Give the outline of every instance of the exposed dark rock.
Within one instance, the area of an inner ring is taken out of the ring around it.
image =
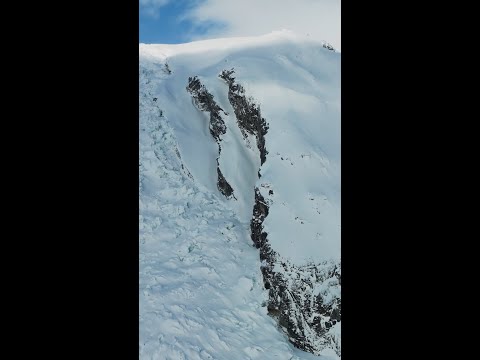
[[[330,319],[336,322],[336,321],[340,321],[341,320],[340,317],[340,313],[339,309],[335,308],[336,309],[333,309],[330,315]]]
[[[233,189],[230,185],[226,180],[221,171],[218,165],[218,158],[217,161],[217,171],[218,177],[217,186],[220,192],[228,199],[233,196]]]
[[[221,150],[221,135],[226,134],[226,126],[224,121],[220,114],[220,111],[224,112],[222,108],[219,107],[215,101],[213,96],[200,81],[197,76],[193,77],[188,77],[188,83],[187,90],[191,95],[196,106],[202,111],[209,112],[209,129],[212,136],[217,143],[220,156]],[[229,199],[232,197],[236,199],[234,195],[234,191],[223,175],[220,169],[219,163],[217,157],[217,174],[218,178],[217,183],[217,187],[221,193]]]
[[[226,126],[223,119],[220,114],[220,111],[224,111],[216,103],[213,96],[205,87],[200,81],[197,76],[193,77],[189,77],[188,82],[187,91],[192,94],[193,99],[198,108],[202,111],[209,112],[210,116],[209,130],[211,134],[217,142],[221,141],[220,136],[226,133]]]
[[[266,160],[266,156],[268,153],[265,146],[265,135],[267,134],[269,126],[261,115],[260,108],[251,98],[246,98],[244,88],[239,84],[235,83],[235,78],[231,75],[234,73],[234,69],[229,70],[223,70],[219,77],[226,81],[229,87],[228,96],[229,101],[233,108],[240,128],[245,139],[248,133],[256,136],[257,142],[257,146],[260,152],[261,164],[263,164]]]
[[[330,44],[326,43],[324,43],[323,46],[323,48],[325,48],[331,51],[335,51],[335,50]]]
[[[255,201],[251,223],[251,237],[254,244],[260,251],[260,258],[262,262],[261,270],[264,280],[264,287],[268,290],[269,296],[267,307],[269,315],[277,319],[280,327],[285,331],[293,345],[298,348],[318,355],[321,349],[329,343],[340,354],[340,350],[335,342],[328,336],[327,332],[340,318],[340,297],[329,294],[327,290],[315,295],[315,288],[319,286],[325,288],[325,284],[335,287],[339,285],[340,274],[339,265],[326,263],[320,264],[311,264],[299,267],[284,261],[280,262],[283,272],[273,270],[279,263],[279,254],[272,250],[268,241],[268,234],[263,231],[263,222],[269,213],[269,206],[259,189],[255,187]]]

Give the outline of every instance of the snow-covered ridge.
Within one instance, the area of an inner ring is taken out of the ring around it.
[[[178,246],[177,240],[155,239],[169,224],[158,211],[167,208],[172,199],[169,188],[196,188],[182,196],[178,190],[173,191],[177,203],[185,202],[190,210],[176,208],[174,214],[182,219],[175,231],[177,237],[185,236],[195,244],[201,239],[204,251],[232,236],[229,230],[222,229],[219,222],[207,219],[200,232],[185,232],[208,207],[222,210],[213,212],[236,224],[238,242],[228,244],[232,249],[244,246],[251,247],[254,236],[250,239],[252,216],[260,198],[268,209],[268,215],[261,219],[260,233],[265,232],[274,255],[260,265],[258,254],[252,259],[224,259],[231,263],[232,269],[227,270],[214,252],[207,251],[208,256],[216,256],[213,268],[226,284],[231,280],[225,271],[256,271],[258,291],[251,301],[259,301],[251,310],[262,316],[266,329],[272,327],[268,314],[277,320],[294,345],[317,354],[340,356],[340,54],[330,50],[325,44],[287,32],[279,32],[256,38],[217,39],[178,45],[140,45],[141,105],[141,182],[141,225],[151,230],[140,237],[150,239],[151,245],[141,244],[141,276],[153,284],[162,272],[170,276],[180,272],[193,250],[178,257],[183,261],[168,269],[152,265],[158,256],[153,249],[166,246],[171,250]],[[227,79],[218,76],[229,69],[235,69],[234,74],[243,91],[245,103],[258,106],[258,116],[265,118],[269,125],[261,140],[266,150],[258,145],[258,133],[243,131],[239,119],[246,110],[237,108]],[[204,88],[216,105],[209,109],[221,110],[221,122],[195,99],[195,94],[186,87],[194,76]],[[141,300],[141,329],[149,320],[145,309],[161,305],[159,294],[143,288],[144,297],[148,295],[148,306]],[[168,332],[164,327],[150,326],[140,334],[150,339]],[[220,291],[222,308],[233,313],[238,304]],[[149,340],[140,346],[143,357],[164,358],[159,355],[151,355],[155,345]],[[220,174],[233,190],[234,197],[226,196],[219,186]],[[155,177],[169,168],[172,179],[163,183]],[[248,358],[270,358],[263,350],[255,354],[248,349]],[[259,349],[263,347],[253,333],[245,339]],[[235,337],[230,334],[224,341],[240,351]],[[206,202],[192,202],[193,193],[212,199]],[[214,346],[209,353],[214,358],[225,358]],[[279,358],[288,358],[294,350],[282,351]],[[222,131],[212,133],[212,118]],[[209,283],[213,278],[197,276],[197,281]],[[210,306],[197,298],[194,303],[199,307]],[[172,153],[171,161],[158,155],[162,153]],[[188,336],[180,342],[180,348],[187,346]],[[203,330],[212,325],[206,318]],[[152,267],[158,269],[155,276],[150,275]],[[169,339],[179,345],[179,337]],[[174,298],[165,310],[176,304]],[[168,313],[160,312],[159,321]],[[167,263],[177,262],[172,257]]]
[[[177,55],[186,54],[203,53],[207,51],[225,51],[229,52],[237,50],[244,50],[250,48],[269,46],[277,44],[288,43],[302,43],[313,46],[322,46],[331,50],[335,50],[326,42],[313,39],[307,36],[297,34],[289,30],[283,30],[281,31],[276,31],[260,36],[223,38],[204,40],[181,44],[140,44],[140,56],[169,57]]]

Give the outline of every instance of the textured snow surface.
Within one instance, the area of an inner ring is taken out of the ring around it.
[[[260,37],[210,40],[178,45],[140,45],[140,319],[140,359],[320,359],[314,355],[295,349],[279,329],[275,320],[268,316],[265,304],[268,297],[263,287],[258,250],[253,247],[250,237],[250,223],[254,201],[254,186],[258,187],[269,203],[270,213],[264,223],[272,248],[291,263],[298,265],[340,260],[340,54],[325,49],[321,44],[284,31]],[[262,178],[257,177],[260,161],[254,138],[243,139],[227,96],[228,86],[218,76],[221,70],[235,68],[235,77],[260,106],[270,128],[266,136],[267,160],[261,169]],[[221,171],[234,190],[236,200],[227,200],[217,189],[216,162],[218,147],[208,130],[207,115],[193,106],[191,96],[185,89],[189,77],[197,75],[227,115],[222,114],[228,130],[222,138],[222,149],[219,161]],[[320,358],[329,359],[339,358],[332,349],[326,347]],[[340,322],[329,330],[340,337]]]

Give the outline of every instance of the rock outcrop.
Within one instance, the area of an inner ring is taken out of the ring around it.
[[[220,112],[224,112],[222,108],[216,103],[213,96],[200,81],[197,76],[193,77],[189,77],[188,82],[187,90],[192,96],[193,101],[199,110],[209,113],[209,129],[212,136],[218,144],[219,156],[221,152],[221,136],[226,133],[226,126]],[[234,196],[234,190],[233,189],[223,175],[219,167],[218,156],[217,159],[217,174],[218,178],[217,183],[217,188],[223,195],[229,199]]]
[[[267,307],[269,315],[276,318],[282,330],[287,334],[290,341],[298,348],[318,355],[322,349],[329,345],[340,355],[340,348],[339,339],[328,333],[329,329],[341,320],[341,303],[340,294],[341,274],[339,262],[315,264],[309,264],[305,266],[296,266],[283,259],[280,254],[274,251],[268,241],[268,235],[263,228],[263,222],[269,214],[269,206],[268,202],[261,193],[260,189],[255,187],[255,201],[251,223],[251,238],[255,246],[260,252],[261,268],[265,288],[270,293]],[[255,103],[254,99],[246,97],[244,88],[236,82],[233,76],[234,69],[224,70],[219,76],[229,85],[228,98],[235,112],[237,123],[245,138],[247,133],[257,136],[257,144],[260,154],[261,166],[265,163],[267,153],[265,139],[269,127],[266,121],[261,115],[259,106]],[[274,191],[270,190],[268,194],[272,195]]]
[[[265,146],[265,135],[267,134],[269,126],[261,115],[260,108],[251,98],[246,98],[244,88],[239,84],[235,83],[235,78],[231,75],[234,73],[234,69],[221,71],[223,72],[218,76],[227,82],[229,87],[228,94],[229,101],[234,110],[238,124],[238,125],[246,139],[246,133],[256,136],[258,150],[259,148],[261,162],[262,166],[266,160],[266,156],[268,153]]]

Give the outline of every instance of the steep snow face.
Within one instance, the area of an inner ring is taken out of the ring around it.
[[[140,45],[140,299],[140,358],[232,359],[237,358],[308,358],[313,355],[295,350],[286,339],[300,348],[318,355],[340,357],[340,55],[323,44],[285,32],[253,38],[237,38],[210,40],[178,45]],[[241,85],[245,100],[267,124],[262,147],[257,133],[243,130],[239,119],[246,109],[239,110],[233,101],[228,81],[219,77],[222,71],[234,68],[235,84]],[[252,245],[254,206],[258,209],[259,198],[268,213],[257,225],[258,234],[264,232],[270,253],[260,264],[258,252]],[[186,88],[193,77],[207,90],[207,105]],[[233,196],[225,196],[225,182],[232,188]],[[286,337],[280,331],[271,317],[276,318]]]
[[[242,199],[232,203],[244,221],[251,217],[254,198],[253,186],[258,180],[259,161],[255,146],[247,149],[237,126],[234,112],[227,98],[227,86],[218,76],[222,70],[234,68],[236,78],[245,89],[246,94],[253,97],[261,107],[262,114],[271,126],[266,136],[268,159],[261,169],[262,178],[259,184],[269,184],[272,196],[266,191],[267,198],[275,199],[264,225],[270,235],[271,246],[297,264],[340,258],[340,54],[324,48],[321,43],[297,37],[287,31],[256,38],[241,38],[210,40],[178,45],[140,45],[140,54],[144,61],[150,61],[159,68],[166,62],[170,68],[172,80],[153,90],[160,106],[173,122],[179,145],[179,150],[196,180],[210,191],[216,192],[216,164],[217,150],[214,139],[210,135],[207,121],[200,121],[198,109],[192,106],[191,95],[185,91],[188,77],[197,76],[212,94],[219,105],[228,115],[223,115],[229,131],[225,134],[220,161],[223,174]]]

